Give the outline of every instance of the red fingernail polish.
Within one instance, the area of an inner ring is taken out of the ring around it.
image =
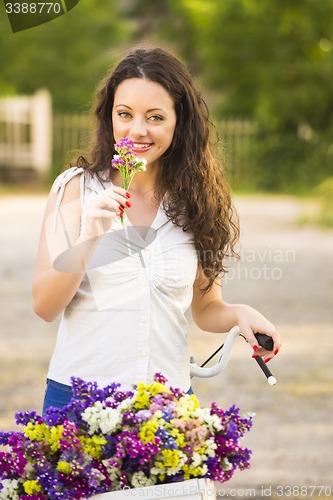
[[[254,354],[253,353],[252,358],[259,358],[259,355]]]
[[[268,360],[269,362],[271,358],[264,360],[265,363],[268,363]]]
[[[130,193],[126,192],[126,197],[129,198],[131,197]]]
[[[117,218],[118,217],[121,217],[123,215],[120,213],[116,213]]]
[[[255,346],[254,344],[253,349],[255,352],[258,350],[258,346],[256,345]]]
[[[279,349],[278,349],[274,351],[274,355],[278,355],[277,354],[279,351]]]
[[[125,204],[129,209],[131,206],[131,204],[127,201],[126,200]]]
[[[124,209],[120,206],[119,205],[119,210],[122,214],[124,211]]]

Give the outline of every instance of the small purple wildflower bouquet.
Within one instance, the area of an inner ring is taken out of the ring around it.
[[[121,175],[121,187],[128,190],[131,182],[136,172],[146,171],[146,166],[147,162],[144,158],[142,159],[137,158],[137,153],[133,151],[134,144],[133,141],[127,138],[124,138],[120,140],[120,142],[115,144],[114,147],[118,154],[114,154],[111,164],[114,169],[118,169]],[[124,214],[121,214],[121,222],[124,226]]]
[[[229,480],[237,468],[242,470],[249,467],[250,451],[238,445],[238,439],[252,426],[252,414],[241,417],[235,405],[225,412],[214,403],[209,408],[200,408],[196,397],[165,386],[166,380],[161,374],[156,374],[154,383],[147,385],[139,382],[132,392],[120,392],[118,384],[114,383],[101,390],[96,383],[87,383],[73,376],[72,385],[75,398],[64,409],[48,408],[44,417],[29,412],[16,414],[17,423],[25,426],[23,432],[0,432],[0,444],[9,446],[9,452],[0,452],[0,500],[62,500],[79,499],[110,491],[182,481],[194,478],[206,478],[223,482]]]

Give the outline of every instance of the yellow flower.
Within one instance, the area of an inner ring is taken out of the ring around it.
[[[184,435],[179,429],[172,428],[169,432],[175,439],[176,443],[179,447],[183,447],[186,446]]]
[[[149,409],[150,404],[149,401],[149,395],[146,393],[141,393],[137,395],[135,403],[134,402],[134,407],[137,409]]]
[[[165,459],[164,466],[174,468],[176,467],[179,461],[179,455],[177,450],[171,450],[166,449],[162,450],[162,455],[163,455]]]
[[[152,395],[155,395],[163,392],[167,392],[170,393],[170,391],[162,384],[158,382],[155,382],[149,385],[149,390]]]
[[[39,442],[44,441],[50,445],[52,453],[60,449],[59,439],[61,439],[63,431],[64,430],[62,425],[51,427],[47,426],[45,423],[37,424],[33,424],[29,422],[25,429],[25,436],[31,440],[35,440]]]
[[[51,451],[54,452],[60,449],[60,444],[58,440],[62,438],[63,430],[64,430],[62,425],[58,425],[60,426],[51,427],[50,430],[49,437],[47,440],[48,444],[51,446]]]
[[[64,461],[60,461],[59,463],[58,461],[57,469],[60,473],[61,472],[65,474],[70,474],[72,471],[68,463]]]
[[[200,408],[200,406],[197,398],[193,393],[190,397],[191,400],[195,403],[194,408],[195,409]]]
[[[107,443],[107,441],[105,437],[101,435],[100,436],[96,435],[94,435],[90,437],[84,435],[79,437],[80,441],[84,448],[84,451],[94,457],[99,458],[102,456],[101,449],[102,446]]]
[[[50,433],[50,429],[45,423],[39,424],[34,424],[30,422],[29,422],[25,429],[25,436],[27,437],[31,440],[35,440],[39,442],[42,441],[47,441],[49,437]]]
[[[31,480],[29,481],[25,481],[23,484],[24,489],[25,491],[28,495],[32,495],[38,493],[42,488],[41,484],[37,481],[35,480]]]
[[[140,432],[139,430],[139,437],[146,445],[149,441],[155,444],[155,434],[157,430],[158,426],[158,422],[153,422],[149,421],[142,425]]]
[[[147,385],[142,382],[139,382],[137,385],[137,391],[139,392],[143,392],[148,390],[148,389]]]
[[[137,409],[149,409],[150,404],[149,400],[149,396],[146,391],[148,390],[148,388],[144,383],[140,382],[139,382],[137,386],[137,389],[138,393],[135,400],[134,407]]]
[[[159,480],[162,481],[164,481],[165,477],[165,474],[160,474],[159,476]]]
[[[190,479],[191,476],[196,477],[202,474],[202,468],[198,466],[198,467],[191,469],[189,468],[188,464],[186,464],[180,468],[184,471],[184,480]]]

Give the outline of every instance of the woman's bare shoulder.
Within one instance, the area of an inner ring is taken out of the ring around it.
[[[61,206],[66,205],[66,204],[80,199],[80,175],[76,175],[73,177],[64,184],[64,190],[63,194],[61,198]],[[47,205],[53,206],[53,210],[55,208],[59,195],[59,189],[55,190],[55,188],[57,185],[57,178],[54,182],[52,186],[51,190],[49,194]]]

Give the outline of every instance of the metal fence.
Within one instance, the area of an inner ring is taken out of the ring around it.
[[[243,184],[247,182],[250,175],[252,160],[252,151],[251,146],[257,132],[257,127],[255,123],[248,120],[236,119],[238,120],[227,120],[218,122],[216,126],[219,134],[220,140],[225,150],[225,155],[226,159],[228,176],[231,181],[236,184]]]
[[[53,156],[52,161],[54,170],[61,170],[70,160],[74,159],[78,152],[86,150],[89,143],[91,132],[92,134],[92,124],[87,114],[77,114],[69,115],[59,114],[54,116],[53,125]]]

